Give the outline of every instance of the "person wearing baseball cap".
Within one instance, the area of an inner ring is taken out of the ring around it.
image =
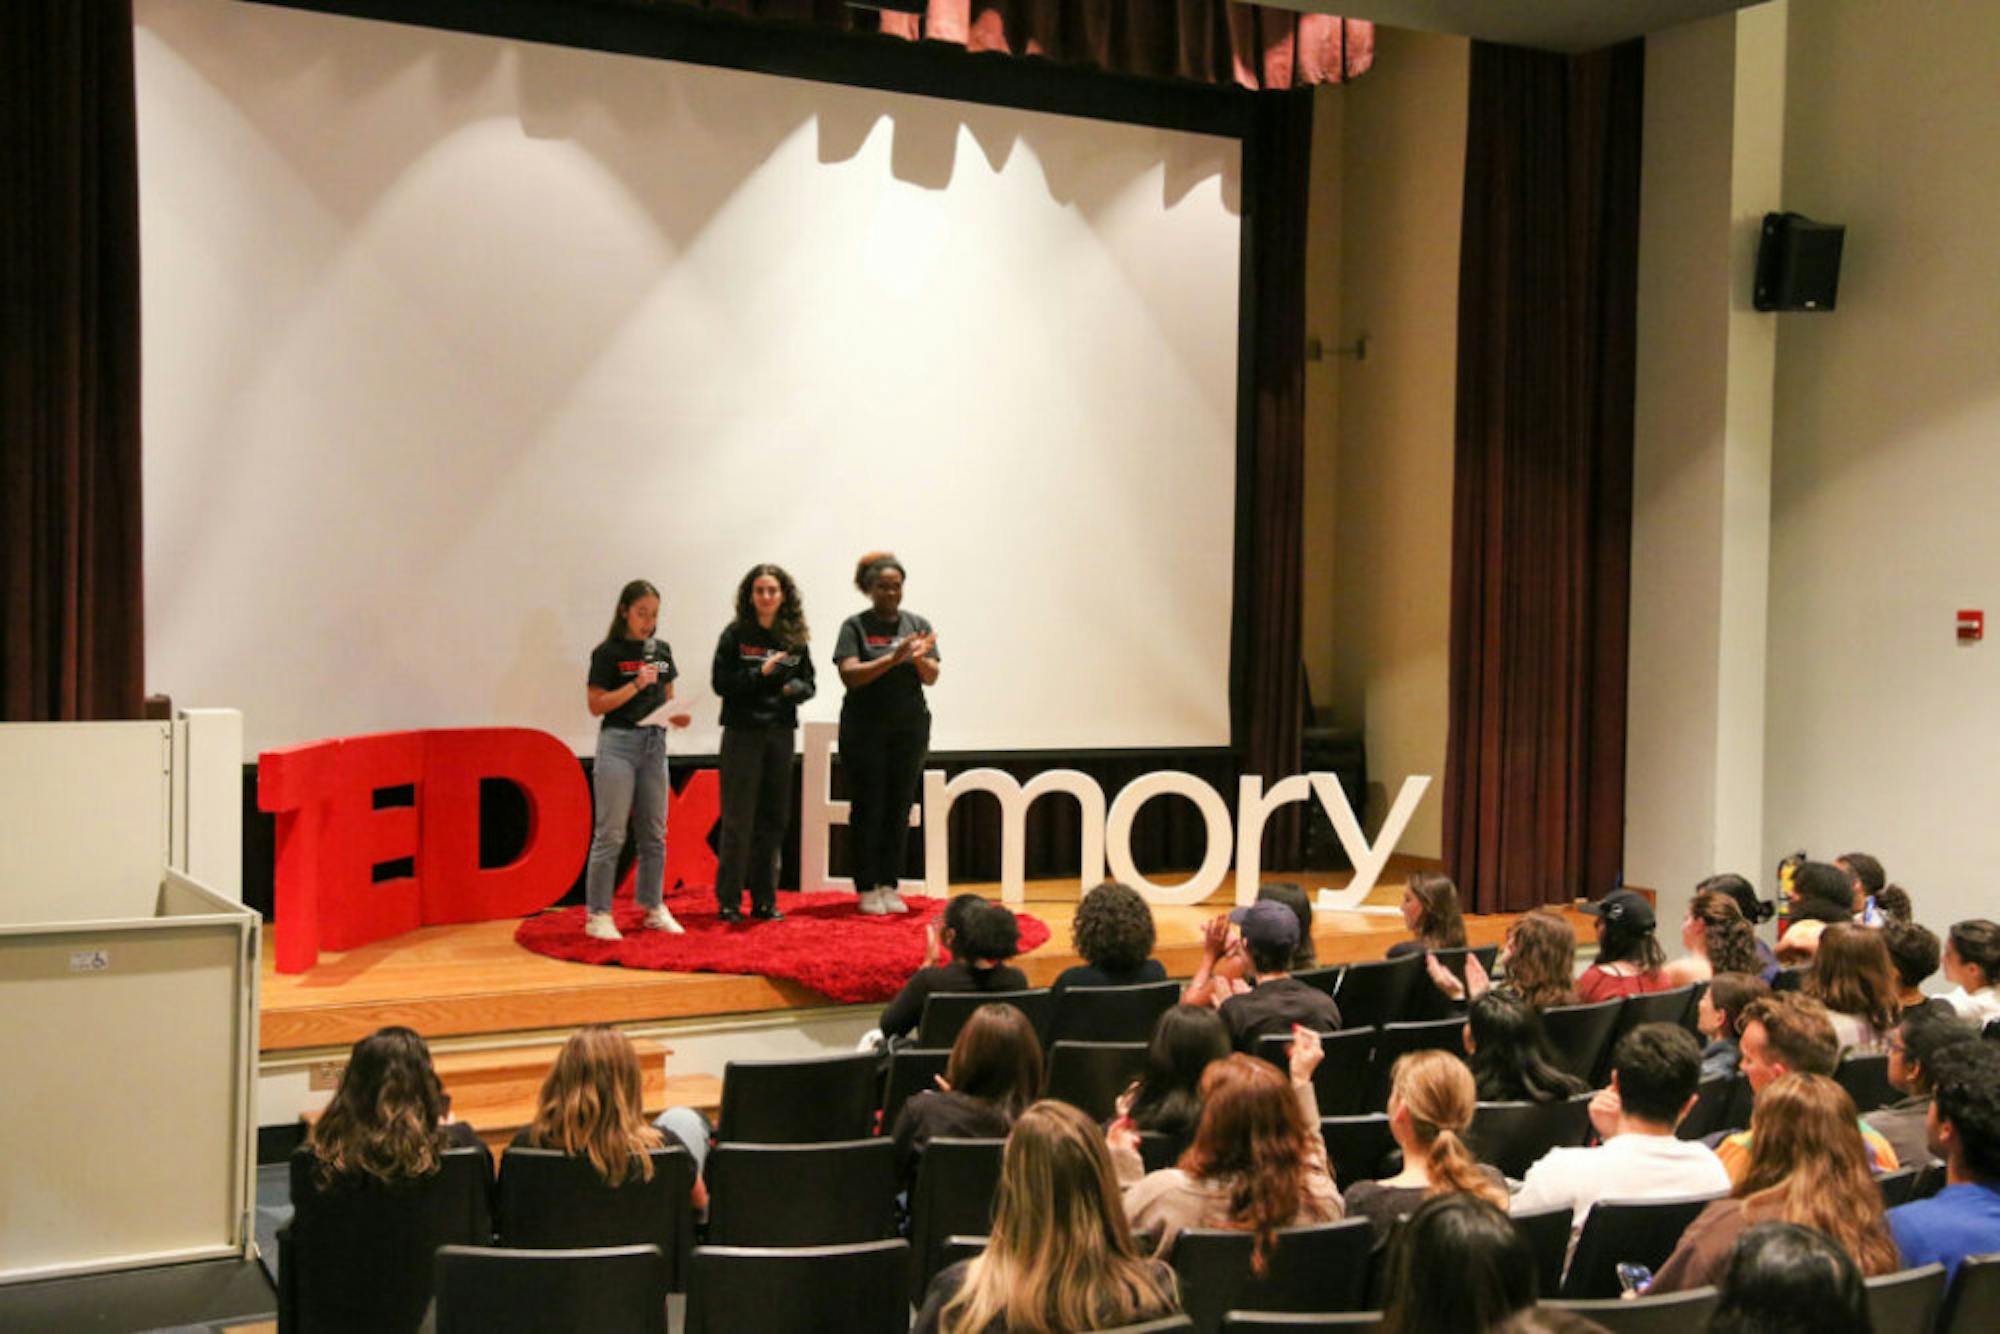
[[[1215,963],[1228,951],[1232,923],[1238,931],[1255,986],[1224,1001],[1219,1010],[1237,1050],[1257,1055],[1259,1038],[1290,1033],[1295,1024],[1323,1034],[1341,1028],[1340,1014],[1332,998],[1320,989],[1291,977],[1287,969],[1300,937],[1300,920],[1282,901],[1262,900],[1211,920],[1204,932],[1204,972],[1212,972]]]
[[[1652,904],[1643,896],[1631,890],[1617,889],[1595,902],[1582,905],[1582,911],[1597,918],[1598,959],[1579,977],[1576,988],[1582,1002],[1591,1003],[1669,989],[1674,984],[1665,969],[1665,954],[1655,935],[1656,919]]]

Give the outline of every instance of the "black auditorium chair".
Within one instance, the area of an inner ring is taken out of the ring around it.
[[[1181,988],[1178,982],[1168,981],[1121,986],[1069,987],[1054,998],[1047,1034],[1049,1041],[1149,1042],[1160,1016],[1179,1002]]]
[[[1378,1030],[1372,1028],[1355,1028],[1321,1034],[1322,1059],[1312,1078],[1321,1116],[1356,1115],[1379,1108],[1382,1104],[1369,1102],[1372,1091],[1371,1064]],[[1290,1034],[1277,1034],[1259,1039],[1258,1055],[1282,1069],[1289,1070]]]
[[[1646,1296],[1633,1299],[1604,1298],[1594,1299],[1555,1299],[1543,1303],[1548,1307],[1573,1313],[1595,1322],[1613,1334],[1684,1334],[1705,1328],[1718,1302],[1718,1291],[1712,1286],[1656,1296]]]
[[[1729,1124],[1737,1103],[1737,1088],[1739,1084],[1747,1085],[1747,1080],[1739,1073],[1706,1075],[1699,1083],[1695,1103],[1676,1127],[1676,1137],[1687,1141],[1701,1140],[1720,1131],[1745,1128]]]
[[[310,1152],[295,1153],[289,1164],[294,1218],[280,1231],[278,1314],[281,1331],[339,1330],[416,1331],[435,1291],[435,1250],[444,1245],[489,1245],[491,1241],[491,1157],[483,1146],[443,1152],[440,1171],[420,1180],[389,1186],[365,1176],[321,1190],[314,1179],[314,1160]]]
[[[1100,1122],[1114,1115],[1118,1096],[1144,1072],[1148,1045],[1143,1042],[1060,1041],[1054,1042],[1049,1049],[1045,1096],[1072,1104]]]
[[[1320,1128],[1332,1171],[1342,1192],[1357,1181],[1378,1179],[1389,1174],[1389,1161],[1396,1148],[1386,1113],[1321,1118]]]
[[[2000,1327],[2000,1253],[1965,1258],[1961,1263],[1947,1290],[1938,1325],[1938,1334],[1987,1334]]]
[[[1906,1096],[1889,1081],[1887,1072],[1888,1058],[1886,1053],[1862,1054],[1849,1053],[1840,1058],[1834,1078],[1851,1096],[1859,1113],[1864,1116]]]
[[[791,1060],[728,1061],[725,1066],[717,1140],[765,1144],[841,1141],[863,1138],[872,1132],[880,1090],[878,1055],[866,1052]]]
[[[594,1334],[667,1334],[667,1262],[657,1246],[649,1245],[556,1250],[444,1246],[436,1253],[436,1334],[534,1334],[553,1329],[588,1329]]]
[[[1946,1185],[1946,1168],[1943,1162],[1934,1160],[1920,1167],[1911,1195],[1912,1200],[1928,1199],[1937,1194]]]
[[[921,1156],[910,1202],[910,1236],[913,1254],[906,1280],[908,1300],[919,1303],[932,1277],[942,1266],[943,1245],[953,1235],[985,1235],[991,1230],[993,1197],[997,1191],[1006,1141],[1001,1139],[939,1137],[930,1140]]]
[[[1362,1217],[1328,1223],[1280,1229],[1263,1275],[1252,1274],[1253,1235],[1241,1229],[1187,1229],[1178,1234],[1170,1260],[1180,1280],[1183,1307],[1203,1334],[1219,1331],[1225,1314],[1232,1310],[1316,1311],[1357,1309],[1363,1305],[1370,1253],[1374,1244],[1373,1225]]]
[[[894,1142],[884,1136],[843,1142],[769,1145],[722,1142],[711,1151],[704,1170],[710,1198],[706,1240],[713,1245],[783,1247],[836,1245],[877,1240],[896,1236],[895,1198],[898,1190]]]
[[[1699,1002],[1709,989],[1710,983],[1707,979],[1692,984],[1687,1011],[1683,1019],[1683,1026],[1704,1045],[1708,1039],[1698,1028]]]
[[[1320,1334],[1324,1331],[1374,1331],[1381,1327],[1383,1315],[1382,1311],[1350,1312],[1314,1312],[1310,1313],[1233,1311],[1226,1314],[1221,1328],[1225,1334]]]
[[[1053,1009],[1051,992],[1046,988],[1004,992],[933,992],[926,997],[919,1025],[917,1045],[924,1047],[950,1047],[973,1012],[983,1005],[991,1003],[1009,1003],[1025,1013],[1039,1035],[1048,1031]]]
[[[496,1210],[499,1241],[502,1246],[547,1250],[655,1245],[667,1266],[669,1290],[684,1290],[685,1260],[694,1240],[691,1195],[696,1176],[695,1162],[685,1147],[675,1144],[650,1151],[651,1177],[633,1171],[616,1187],[607,1185],[587,1157],[549,1149],[509,1148],[501,1157]]]
[[[1405,1053],[1422,1050],[1439,1050],[1463,1054],[1464,1017],[1454,1017],[1418,1022],[1388,1024],[1376,1031],[1368,1107],[1385,1107],[1395,1060]]]
[[[939,1251],[939,1269],[941,1270],[974,1257],[984,1251],[989,1239],[986,1235],[955,1234],[946,1238]]]
[[[1330,997],[1337,998],[1346,965],[1329,965],[1292,972],[1292,977],[1323,992]]]
[[[1910,1202],[1920,1170],[1913,1166],[1905,1166],[1895,1171],[1878,1174],[1875,1179],[1882,1196],[1884,1209],[1891,1208]]]
[[[1642,1201],[1604,1201],[1594,1205],[1585,1221],[1566,1274],[1561,1296],[1570,1300],[1619,1297],[1623,1290],[1615,1270],[1619,1263],[1640,1264],[1657,1271],[1677,1245],[1685,1229],[1717,1194]]]
[[[1158,1131],[1143,1131],[1140,1136],[1139,1152],[1146,1172],[1151,1172],[1174,1166],[1192,1141],[1192,1132],[1170,1134]]]
[[[1349,964],[1344,971],[1336,998],[1343,1025],[1348,1027],[1377,1026],[1400,1020],[1414,984],[1424,971],[1423,956],[1412,954],[1389,960]]]
[[[1509,1214],[1516,1231],[1524,1238],[1535,1258],[1539,1292],[1553,1294],[1560,1291],[1562,1275],[1570,1241],[1573,1210],[1566,1205],[1535,1211]]]
[[[1901,1331],[1929,1331],[1934,1328],[1945,1294],[1947,1273],[1941,1264],[1932,1264],[1864,1280],[1871,1322],[1878,1334],[1897,1334]]]
[[[1590,1129],[1589,1103],[1594,1094],[1586,1092],[1567,1099],[1544,1103],[1522,1102],[1484,1102],[1477,1104],[1468,1134],[1468,1143],[1481,1161],[1498,1168],[1510,1178],[1521,1179],[1531,1165],[1553,1148],[1582,1146]]]
[[[907,1241],[897,1239],[836,1246],[792,1248],[701,1246],[693,1252],[685,1334],[907,1334],[911,1318],[906,1290],[910,1247]]]
[[[1685,1026],[1695,1002],[1696,988],[1691,984],[1678,988],[1626,997],[1610,1042],[1600,1060],[1595,1082],[1602,1083],[1608,1073],[1609,1050],[1623,1034],[1642,1024],[1659,1022]]]
[[[1175,1314],[1142,1322],[1100,1329],[1094,1334],[1174,1334],[1179,1331],[1193,1331],[1196,1327],[1191,1318],[1184,1314]]]
[[[944,1075],[948,1065],[950,1053],[948,1048],[905,1047],[892,1051],[884,1096],[881,1129],[882,1134],[892,1133],[902,1105],[918,1092],[934,1090],[937,1086],[936,1080]]]
[[[1430,979],[1428,965],[1423,965],[1413,982],[1403,1013],[1396,1018],[1403,1021],[1418,1021],[1439,1019],[1463,1014],[1463,1002],[1447,996]],[[1468,956],[1476,956],[1490,978],[1497,955],[1497,946],[1432,949],[1428,956],[1436,959],[1463,985],[1466,979]]]
[[[1624,1003],[1621,998],[1590,1004],[1548,1007],[1542,1014],[1544,1029],[1564,1069],[1587,1082],[1592,1082],[1601,1061],[1608,1050]]]

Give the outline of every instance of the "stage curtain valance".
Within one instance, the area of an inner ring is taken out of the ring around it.
[[[1632,43],[1574,59],[1480,43],[1472,51],[1460,282],[1448,744],[1443,838],[1446,866],[1478,912],[1509,911],[1606,891],[1617,881],[1622,855],[1638,216],[1643,45]]]

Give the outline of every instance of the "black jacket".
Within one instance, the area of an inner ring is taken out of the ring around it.
[[[712,666],[711,686],[723,703],[720,721],[724,727],[797,727],[797,705],[813,697],[817,688],[810,654],[804,646],[789,650],[771,631],[754,624],[732,624],[724,630],[718,642]],[[787,662],[766,676],[760,671],[766,655],[784,653]]]

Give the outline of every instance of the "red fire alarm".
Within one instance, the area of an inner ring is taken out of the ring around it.
[[[1983,638],[1984,615],[1982,610],[1970,609],[1962,609],[1957,612],[1957,638],[1959,643],[1968,644],[1980,642]]]

